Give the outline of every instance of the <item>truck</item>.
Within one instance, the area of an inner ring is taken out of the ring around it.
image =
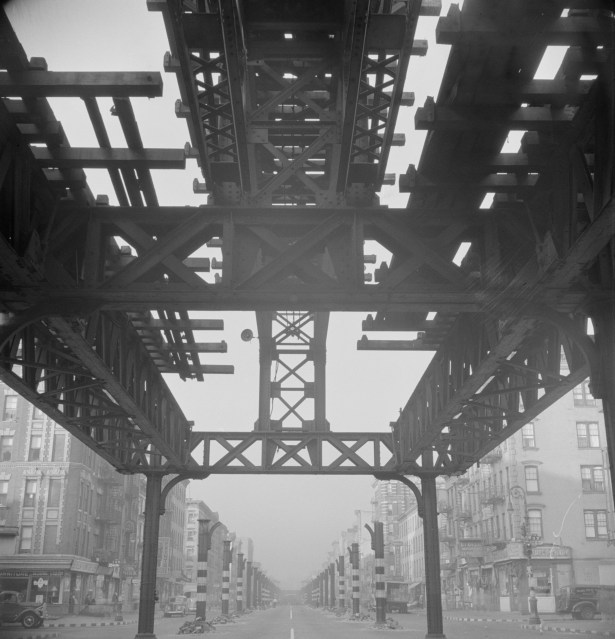
[[[46,616],[46,603],[24,601],[22,595],[16,591],[0,591],[0,625],[6,623],[21,623],[23,627],[29,629],[36,628],[42,625]]]
[[[405,582],[387,581],[386,584],[386,611],[389,613],[408,613],[409,593],[409,584]]]
[[[556,611],[562,613],[571,613],[572,617],[578,619],[591,620],[597,614],[604,612],[609,612],[615,610],[615,586],[593,585],[579,585],[562,587],[556,599]]]

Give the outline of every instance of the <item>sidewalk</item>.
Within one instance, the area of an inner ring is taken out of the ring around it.
[[[540,613],[541,624],[529,624],[529,615],[522,615],[518,613],[511,613],[496,611],[485,611],[461,609],[457,610],[443,610],[443,620],[469,622],[489,622],[512,623],[518,624],[522,629],[540,632],[546,631],[574,633],[615,638],[615,620],[602,620],[598,618],[588,621],[572,619],[570,615],[565,615],[553,613]]]
[[[112,626],[136,624],[138,620],[138,610],[134,611],[129,611],[121,615],[122,619],[118,620],[113,616],[101,617],[85,615],[68,615],[61,617],[48,617],[45,621],[44,628],[48,628],[87,627]],[[156,611],[155,618],[162,617],[162,613]]]

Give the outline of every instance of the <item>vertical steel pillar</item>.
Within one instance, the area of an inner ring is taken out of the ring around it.
[[[246,564],[246,609],[250,609],[254,607],[252,582],[253,578],[253,572],[252,561],[247,561]]]
[[[211,534],[218,524],[214,524],[211,531],[209,529],[209,520],[205,519],[199,519],[197,558],[197,589],[196,616],[206,620],[206,598],[207,592],[208,554],[211,544]]]
[[[263,587],[263,574],[260,569],[258,569],[257,576],[256,585],[257,603],[258,607],[263,607],[263,591],[262,593]]]
[[[243,584],[244,566],[245,562],[243,553],[238,553],[237,558],[236,599],[236,611],[239,613],[243,612]]]
[[[323,586],[324,590],[324,596],[323,600],[324,602],[324,606],[328,607],[330,602],[329,601],[329,580],[328,569],[324,569],[322,573]]]
[[[360,565],[359,548],[359,543],[352,543],[350,550],[350,559],[352,570],[351,574],[352,580],[352,609],[353,615],[358,615],[360,611],[360,580],[359,569]]]
[[[435,475],[426,475],[421,478],[423,505],[423,520],[425,567],[426,595],[427,631],[426,639],[445,639],[443,629],[440,570],[440,558],[437,503],[436,480]]]
[[[228,616],[229,612],[230,573],[231,563],[231,541],[226,539],[223,543],[223,563],[222,586],[222,596],[221,609],[222,615]]]
[[[595,332],[595,338],[599,354],[598,371],[592,371],[591,382],[591,391],[594,396],[602,399],[608,457],[607,461],[611,485],[609,505],[607,507],[607,512],[613,505],[613,497],[615,493],[615,298],[612,298],[607,307],[592,315]]]
[[[335,563],[330,563],[329,568],[330,588],[329,586],[330,592],[330,600],[329,604],[331,608],[335,608],[335,600],[336,602],[335,593],[336,590],[335,585]]]
[[[156,580],[160,513],[162,505],[162,474],[154,473],[147,475],[144,521],[144,529],[141,580],[138,625],[138,629],[135,639],[156,639],[154,632],[154,623]]]
[[[338,607],[343,611],[346,607],[345,575],[344,555],[340,555],[337,562],[338,574]]]
[[[258,608],[260,605],[260,594],[259,583],[260,577],[259,572],[259,568],[253,565],[253,598],[254,608]]]
[[[367,523],[365,526],[370,533],[372,541],[371,547],[374,551],[375,559],[375,586],[376,608],[376,623],[382,625],[386,623],[386,596],[384,576],[385,567],[384,564],[384,542],[383,523],[378,521],[374,523],[374,530]]]

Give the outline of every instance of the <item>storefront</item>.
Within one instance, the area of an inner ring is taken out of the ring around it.
[[[51,606],[64,606],[68,609],[70,594],[74,592],[76,602],[81,602],[85,596],[86,591],[93,588],[97,564],[68,556],[30,555],[18,555],[20,556],[0,557],[0,590],[14,590],[21,593],[24,598],[30,601],[44,602]]]
[[[538,612],[555,612],[555,596],[561,587],[568,585],[572,582],[572,551],[570,547],[550,545],[533,546],[531,559],[524,555],[522,542],[511,542],[503,549],[494,553],[494,566],[499,599],[500,611],[519,611],[526,614],[529,610],[528,598],[532,589],[536,593]]]

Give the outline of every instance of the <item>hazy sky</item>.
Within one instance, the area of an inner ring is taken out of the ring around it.
[[[164,74],[161,63],[168,46],[161,13],[148,13],[145,0],[15,0],[5,6],[28,56],[45,57],[51,71],[138,71],[155,70],[163,72],[164,98],[132,100],[145,147],[181,148],[189,138],[185,121],[174,117],[174,102],[179,96],[174,74]],[[270,576],[291,587],[318,570],[339,532],[353,525],[355,509],[370,510],[373,493],[371,477],[217,476],[190,485],[190,497],[202,498],[238,536],[254,538],[256,561],[260,561]],[[356,352],[356,341],[361,337],[360,323],[366,314],[337,314],[331,318],[328,342],[327,393],[327,416],[333,430],[386,431],[413,390],[431,355],[426,353]],[[203,383],[185,382],[166,376],[188,419],[195,420],[195,430],[252,430],[258,411],[258,340],[246,343],[238,339],[241,329],[251,327],[256,334],[253,313],[206,313],[204,317],[225,317],[225,333],[212,339],[225,339],[229,346],[227,355],[211,355],[206,363],[234,364],[237,372],[232,376],[211,376]],[[416,92],[415,108],[402,108],[397,131],[406,133],[406,147],[392,149],[387,172],[404,173],[409,163],[417,164],[425,133],[413,131],[414,111],[430,95],[436,95],[442,67],[450,48],[432,42],[437,18],[420,18],[417,37],[431,40],[427,57],[411,59],[406,90]],[[192,194],[192,178],[201,177],[195,161],[189,161],[186,171],[152,171],[160,204],[204,204],[204,197]],[[73,146],[98,146],[83,104],[77,99],[55,99],[50,101]],[[94,194],[107,194],[116,203],[107,172],[88,170],[88,180]],[[109,116],[110,100],[99,100],[113,146],[126,146],[117,120]],[[384,188],[380,203],[404,207],[408,196],[399,196],[396,186]],[[449,3],[443,2],[445,15]]]

